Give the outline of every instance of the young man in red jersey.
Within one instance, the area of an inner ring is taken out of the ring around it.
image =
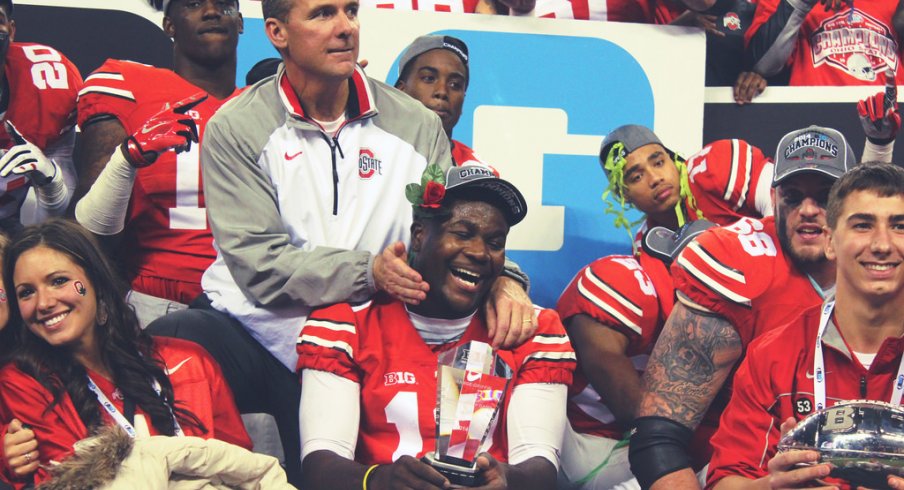
[[[488,300],[490,289],[503,270],[508,230],[523,219],[527,210],[523,197],[512,184],[500,179],[486,166],[451,167],[444,182],[433,179],[444,174],[435,165],[428,167],[429,182],[409,196],[415,209],[409,253],[412,265],[430,286],[426,299],[414,306],[380,293],[361,305],[339,304],[311,312],[298,340],[299,364],[303,388],[300,414],[306,489],[403,488],[450,488],[450,482],[432,467],[417,459],[436,447],[437,362],[439,354],[473,341],[490,342],[483,305]],[[492,488],[531,489],[554,488],[565,418],[566,385],[570,382],[576,359],[558,317],[552,310],[538,309],[539,331],[519,347],[495,351],[514,371],[496,424],[478,456],[479,484]]]
[[[644,373],[644,391],[631,440],[631,467],[643,488],[659,488],[675,485],[690,489],[698,486],[688,447],[692,433],[712,404],[717,414],[728,400],[728,389],[722,389],[749,341],[809,306],[821,303],[834,287],[834,263],[825,256],[826,199],[832,183],[857,163],[843,135],[834,129],[812,126],[786,134],[778,144],[773,182],[775,218],[744,218],[731,225],[705,231],[683,250],[671,268],[678,301],[665,324]]]
[[[426,35],[417,38],[408,46],[399,59],[399,78],[394,86],[419,101],[439,116],[449,140],[454,164],[458,166],[481,162],[471,148],[452,138],[452,132],[460,117],[470,78],[468,46],[461,40],[452,36],[434,35]]]
[[[185,151],[186,138],[169,140],[148,137],[159,133],[189,131],[187,126],[196,125],[196,139],[202,136],[207,122],[220,106],[240,92],[235,86],[238,38],[244,27],[237,0],[166,0],[160,6],[164,9],[163,31],[173,39],[173,71],[128,61],[110,59],[88,77],[79,97],[80,150],[77,159],[79,163],[79,194],[84,196],[76,206],[75,215],[80,224],[99,236],[117,238],[121,244],[118,258],[132,287],[129,299],[144,326],[168,312],[184,308],[201,293],[200,277],[216,256],[211,232],[207,220],[201,183],[198,145],[192,145]],[[168,114],[175,103],[199,93],[207,93],[208,97],[182,112],[179,118],[188,125],[164,126],[144,124],[158,113]],[[129,154],[126,142],[131,136],[145,151],[153,151],[153,158]]]
[[[819,454],[813,451],[793,451],[777,454],[777,444],[782,432],[814,411],[829,407],[844,400],[867,399],[899,405],[903,389],[898,381],[903,372],[904,330],[904,170],[892,164],[865,164],[844,175],[832,188],[826,211],[829,234],[825,247],[827,257],[837,263],[835,296],[805,310],[793,321],[770,332],[751,344],[734,380],[734,393],[723,415],[720,429],[712,440],[715,449],[707,485],[718,489],[833,485],[844,486],[844,482],[833,480],[824,481],[831,469],[829,464],[815,464],[798,468],[798,463],[817,463]],[[903,479],[890,477],[887,483],[893,488],[903,488]]]
[[[2,0],[0,4],[0,123],[0,149],[4,150],[0,159],[0,229],[11,235],[23,225],[39,223],[49,217],[62,215],[68,206],[77,182],[72,156],[75,137],[75,114],[77,94],[82,84],[82,79],[75,65],[54,48],[38,44],[14,42],[15,30],[12,0]]]

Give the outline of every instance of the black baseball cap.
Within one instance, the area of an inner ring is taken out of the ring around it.
[[[417,38],[407,47],[400,57],[398,65],[398,75],[400,79],[408,64],[423,53],[436,49],[445,49],[451,51],[460,58],[466,69],[468,68],[469,57],[467,45],[462,40],[452,36],[438,35],[425,35]]]
[[[513,226],[523,220],[527,212],[527,204],[519,190],[511,183],[500,178],[494,169],[483,165],[470,164],[450,168],[447,172],[445,188],[446,192],[444,200],[455,196],[484,198],[493,203],[497,204],[506,216],[506,220],[509,226]]]

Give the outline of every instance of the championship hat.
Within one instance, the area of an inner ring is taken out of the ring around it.
[[[460,39],[451,36],[439,35],[425,35],[417,38],[407,47],[400,57],[398,65],[398,76],[401,77],[409,63],[422,54],[428,51],[436,49],[445,49],[451,51],[460,58],[466,69],[468,68],[469,57],[467,45]]]
[[[776,150],[773,182],[772,187],[776,186],[791,176],[807,172],[821,174],[836,180],[857,164],[853,151],[843,135],[838,130],[813,125],[808,127],[790,132],[781,139]]]
[[[456,166],[449,169],[446,176],[445,193],[444,201],[449,198],[460,197],[466,199],[471,199],[487,201],[501,209],[509,226],[513,226],[523,220],[527,212],[527,205],[523,196],[517,188],[509,182],[500,178],[492,168],[483,165],[471,164],[463,166]]]

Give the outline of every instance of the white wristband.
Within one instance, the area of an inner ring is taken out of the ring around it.
[[[50,181],[41,186],[35,186],[35,192],[40,205],[47,210],[50,215],[60,215],[67,203],[67,189],[59,166],[51,158],[50,161],[54,168],[54,173]]]
[[[137,170],[129,164],[121,148],[118,146],[87,194],[77,204],[75,210],[76,220],[83,226],[94,234],[107,236],[119,233],[123,230],[129,202]]]
[[[868,139],[866,139],[861,162],[873,162],[892,163],[893,152],[895,140],[892,140],[891,142],[884,145],[875,144]]]

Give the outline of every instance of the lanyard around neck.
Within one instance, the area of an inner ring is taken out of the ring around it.
[[[820,321],[819,329],[817,334],[814,355],[813,377],[814,381],[814,399],[817,410],[822,410],[826,404],[826,376],[823,353],[823,344],[822,340],[833,312],[835,301],[830,299],[823,306]],[[902,355],[897,374],[893,380],[893,388],[890,403],[894,405],[900,405],[904,391],[904,355]]]
[[[130,437],[134,439],[137,433],[133,425],[113,404],[109,399],[97,386],[93,379],[87,375],[88,387],[95,395],[98,401],[105,410],[113,419]],[[178,421],[173,414],[174,430],[176,436],[185,436]],[[153,384],[153,387],[158,396],[162,393],[159,383],[155,380]],[[171,407],[170,411],[172,415]]]

